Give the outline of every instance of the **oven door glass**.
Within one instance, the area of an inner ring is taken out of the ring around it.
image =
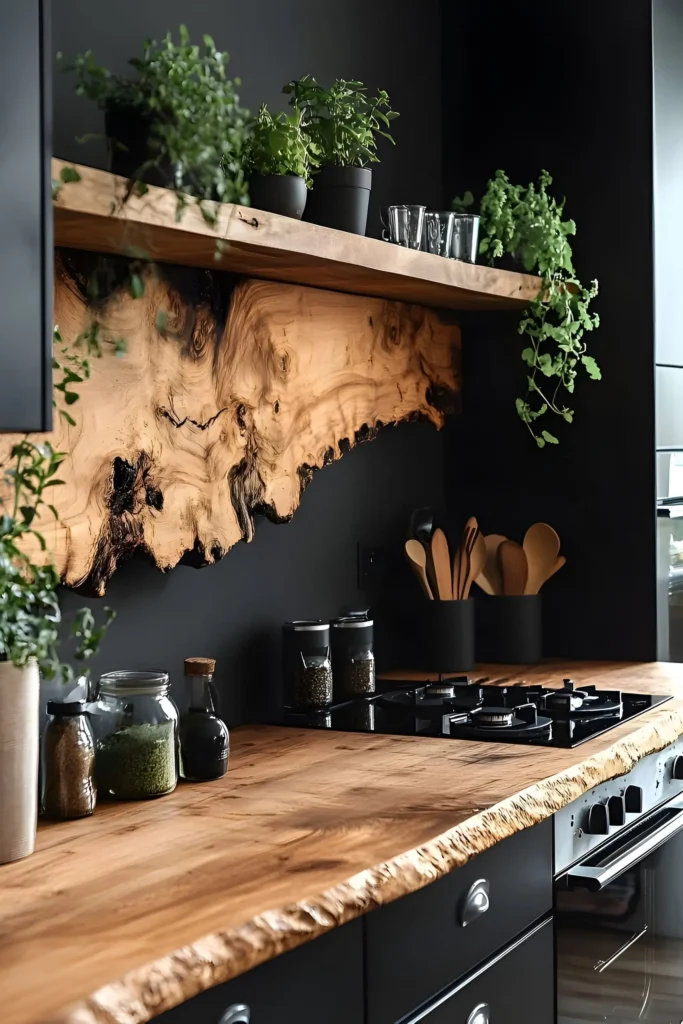
[[[637,1021],[653,1024],[680,1024],[683,1019],[683,806],[677,802],[650,816],[632,831],[627,842],[607,843],[587,861],[571,870],[559,882],[556,894],[558,1024],[579,1024],[608,1021],[614,1024]]]

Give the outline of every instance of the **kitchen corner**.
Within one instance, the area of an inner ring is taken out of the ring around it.
[[[212,786],[185,784],[165,801],[107,805],[88,821],[41,825],[35,856],[5,867],[0,874],[0,980],[6,1024],[141,1024],[162,1012],[356,918],[417,891],[515,835],[546,820],[591,789],[632,770],[649,755],[674,743],[683,731],[683,665],[558,663],[540,667],[481,667],[493,677],[514,673],[533,683],[552,683],[568,672],[578,682],[671,695],[673,700],[572,750],[248,725],[234,731],[230,773]],[[34,964],[40,963],[40,985],[36,985]]]
[[[505,0],[341,0],[332,6],[300,0],[117,0],[25,0],[5,7],[0,41],[0,249],[0,1024],[682,1024],[683,1013],[683,694],[681,568],[683,540],[683,290],[679,284],[683,205],[683,0],[557,5]]]

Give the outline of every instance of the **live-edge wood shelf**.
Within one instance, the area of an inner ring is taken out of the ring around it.
[[[196,205],[189,205],[179,222],[176,218],[176,197],[170,190],[151,187],[144,197],[131,196],[123,205],[127,182],[107,172],[78,165],[81,180],[63,185],[54,204],[54,239],[57,246],[114,254],[131,254],[141,251],[155,261],[233,271],[248,276],[455,310],[491,310],[520,307],[536,297],[540,282],[536,277],[448,259],[233,204],[220,205],[216,227],[207,224]],[[64,162],[54,159],[53,178],[58,179]],[[217,239],[225,243],[220,259],[216,261]]]

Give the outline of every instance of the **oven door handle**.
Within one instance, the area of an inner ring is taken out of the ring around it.
[[[611,845],[604,855],[603,862],[594,865],[583,863],[570,868],[565,877],[568,888],[585,888],[597,892],[644,859],[657,848],[683,830],[683,805],[679,798],[673,804],[661,809],[644,822],[639,823],[635,835],[631,831],[625,835],[623,844]],[[648,830],[648,824],[653,825],[666,811],[670,812],[660,825],[656,825]],[[596,853],[589,859],[595,859]]]

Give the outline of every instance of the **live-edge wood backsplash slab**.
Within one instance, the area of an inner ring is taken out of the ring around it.
[[[136,299],[120,287],[94,307],[86,297],[84,255],[64,251],[56,260],[55,319],[66,342],[72,342],[97,316],[105,339],[125,338],[128,351],[118,358],[107,343],[102,358],[92,360],[92,377],[77,387],[81,397],[71,410],[78,425],[58,424],[50,439],[56,449],[70,453],[59,472],[67,485],[54,488],[48,497],[61,514],[57,525],[44,516],[41,525],[64,583],[102,594],[119,560],[139,549],[148,553],[160,569],[167,570],[181,562],[203,566],[222,557],[239,539],[252,539],[254,512],[281,523],[291,518],[314,472],[338,458],[358,441],[372,438],[380,426],[422,417],[441,427],[445,412],[458,407],[460,332],[449,316],[415,305],[186,268],[147,271],[144,297]],[[0,441],[4,464],[12,437]],[[159,330],[158,311],[166,313],[166,329]]]

